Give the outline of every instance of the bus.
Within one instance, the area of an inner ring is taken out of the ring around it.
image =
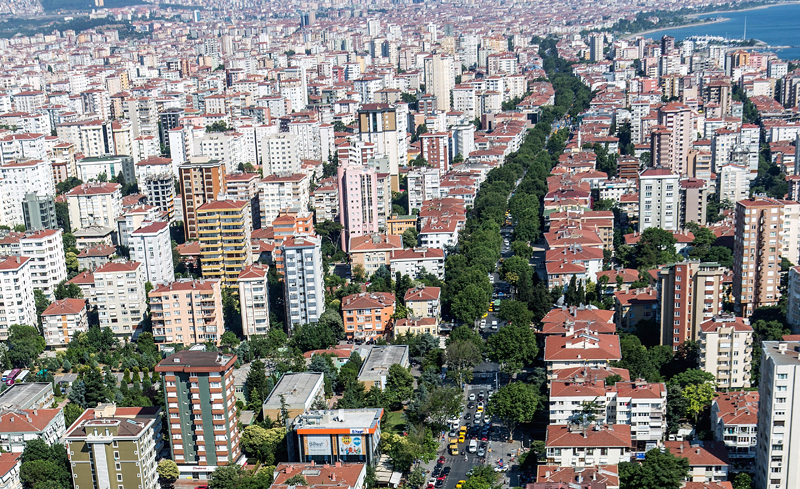
[[[12,385],[15,383],[15,379],[20,375],[21,369],[12,369],[10,373],[5,379],[6,386],[7,385]]]
[[[14,380],[14,383],[21,383],[25,381],[30,372],[29,370],[22,370],[17,376]]]
[[[4,370],[2,374],[2,382],[5,383],[7,379],[11,372],[11,370]]]

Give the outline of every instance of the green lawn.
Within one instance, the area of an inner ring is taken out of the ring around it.
[[[390,432],[400,434],[406,430],[405,422],[402,411],[398,411],[394,412],[388,412],[386,421],[381,430],[385,432]]]

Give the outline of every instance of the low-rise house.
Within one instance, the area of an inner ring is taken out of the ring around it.
[[[434,318],[424,318],[412,319],[404,318],[396,321],[394,325],[393,332],[394,338],[403,335],[411,335],[430,334],[434,336],[438,335],[438,319]]]
[[[284,374],[272,390],[263,404],[263,415],[273,420],[281,419],[283,408],[288,409],[288,418],[294,418],[312,409],[315,403],[324,399],[324,374],[315,372],[301,372]]]
[[[385,389],[389,368],[393,365],[397,364],[405,368],[409,368],[409,349],[407,345],[385,345],[383,346],[373,346],[370,350],[369,354],[364,361],[358,376],[358,380],[364,383],[367,389],[376,386]]]
[[[79,269],[92,271],[101,266],[111,261],[112,257],[116,254],[116,247],[107,245],[97,245],[99,246],[85,248],[77,255]]]
[[[0,489],[20,489],[22,486],[20,478],[21,461],[22,453],[0,453]]]

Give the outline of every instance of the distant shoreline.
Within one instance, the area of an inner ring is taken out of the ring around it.
[[[662,31],[682,28],[686,27],[690,27],[715,24],[725,22],[726,22],[732,19],[728,18],[719,18],[711,21],[705,22],[688,23],[684,24],[679,24],[674,26],[650,29],[649,30],[641,31],[626,36],[622,39],[630,39],[639,36],[645,36],[653,33]]]
[[[765,9],[783,6],[800,4],[798,0],[789,1],[765,5],[756,6],[743,9],[731,9],[716,11],[687,14],[685,17],[694,19],[705,16],[712,16],[716,14],[734,13]],[[720,18],[712,21],[700,23],[688,23],[667,27],[650,29],[626,35],[623,39],[630,39],[637,36],[646,35],[662,31],[703,25],[707,25],[724,22],[731,20],[730,18]]]

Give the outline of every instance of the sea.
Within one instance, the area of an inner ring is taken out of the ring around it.
[[[785,49],[768,49],[782,59],[787,60],[795,60],[800,59],[800,28],[798,28],[798,19],[800,19],[800,4],[783,4],[753,10],[703,14],[700,18],[709,18],[722,17],[730,20],[718,23],[703,25],[694,25],[685,27],[661,30],[647,35],[647,37],[657,39],[665,35],[673,36],[678,40],[682,40],[692,36],[701,36],[705,35],[725,37],[729,39],[741,39],[745,33],[745,21],[746,23],[746,39],[754,38],[766,43],[771,46],[781,46]]]

